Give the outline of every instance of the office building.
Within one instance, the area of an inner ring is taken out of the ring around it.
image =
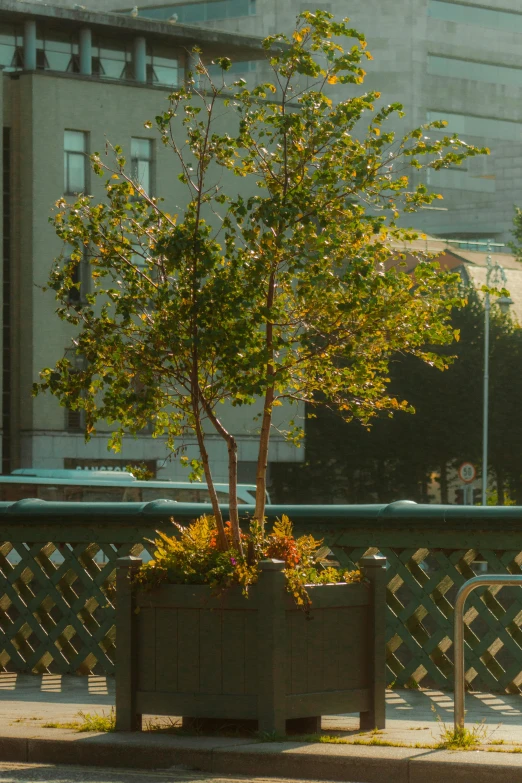
[[[86,10],[52,6],[41,3],[1,2],[0,7],[0,64],[3,68],[0,89],[3,134],[2,255],[3,284],[2,289],[2,465],[4,473],[18,467],[63,468],[116,467],[144,461],[160,477],[187,478],[179,464],[166,462],[166,443],[145,433],[124,441],[123,451],[117,455],[107,451],[107,427],[86,444],[82,435],[82,413],[64,410],[50,394],[32,398],[31,387],[43,367],[53,366],[71,343],[72,329],[57,318],[53,291],[43,291],[54,258],[63,250],[48,220],[53,205],[61,195],[73,199],[76,192],[87,192],[104,199],[103,181],[91,174],[87,155],[94,151],[104,152],[106,140],[122,145],[150,193],[163,196],[172,213],[181,211],[187,197],[176,175],[171,156],[154,132],[143,125],[164,109],[173,86],[182,83],[190,51],[197,44],[208,58],[231,55],[241,61],[252,61],[265,54],[257,37]],[[241,480],[251,480],[256,457],[257,439],[252,407],[224,411],[225,422],[237,437]],[[210,434],[208,444],[216,480],[227,481],[226,448],[221,440]],[[269,458],[271,462],[302,459],[302,453],[275,433]],[[187,456],[197,455],[191,446]]]
[[[448,124],[447,132],[456,132],[469,143],[490,148],[491,156],[470,159],[461,166],[431,173],[424,181],[445,198],[414,216],[407,216],[407,222],[435,236],[470,239],[490,239],[502,242],[510,241],[514,203],[522,206],[522,121],[520,110],[522,103],[522,8],[520,0],[483,0],[476,2],[449,0],[337,0],[314,2],[300,0],[208,0],[201,2],[159,2],[155,0],[142,0],[138,3],[140,16],[158,20],[176,18],[179,22],[239,33],[264,35],[291,31],[298,12],[319,8],[333,13],[336,18],[350,17],[353,26],[365,33],[374,60],[366,65],[366,89],[381,91],[383,103],[402,102],[406,111],[405,121],[392,123],[399,132],[434,119],[446,119]],[[264,65],[260,62],[245,61],[236,71],[264,73]],[[345,99],[353,87],[337,85],[330,88],[333,99]],[[119,0],[111,0],[114,7],[130,14],[130,7]],[[99,0],[84,0],[85,4],[101,7]]]

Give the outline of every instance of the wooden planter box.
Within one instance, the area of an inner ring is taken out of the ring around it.
[[[366,583],[313,586],[308,588],[313,603],[309,620],[286,590],[282,561],[262,560],[259,581],[245,598],[238,587],[228,590],[220,597],[213,596],[208,586],[165,585],[152,592],[131,590],[129,575],[142,562],[132,557],[118,560],[117,584],[116,727],[120,730],[140,730],[142,715],[164,715],[206,719],[256,720],[260,731],[285,733],[287,720],[316,718],[325,715],[360,712],[362,729],[383,728],[385,724],[385,557],[369,557],[360,562],[367,578]]]

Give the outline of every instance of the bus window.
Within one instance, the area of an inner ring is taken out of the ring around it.
[[[199,502],[192,499],[193,491],[192,489],[175,488],[164,488],[142,487],[142,498],[144,502],[148,502],[160,499],[164,499],[181,502]]]
[[[43,500],[50,501],[64,501],[64,486],[50,485],[41,484],[39,485],[33,485],[34,490],[37,492],[37,497]]]
[[[221,491],[217,491],[217,495],[219,503],[228,504],[229,502],[229,494],[226,492]],[[239,497],[238,498],[238,505],[241,504],[245,504],[246,502],[245,500]],[[210,500],[206,501],[204,502],[210,502]]]
[[[92,485],[83,487],[79,486],[67,488],[67,491],[72,490],[78,490],[80,494],[78,500],[86,502],[122,502],[124,498],[125,488],[124,486],[97,486]],[[72,497],[67,499],[73,500]]]
[[[0,491],[1,493],[0,497],[2,501],[18,501],[27,498],[33,498],[37,497],[38,490],[38,486],[33,484],[9,483],[1,485]]]
[[[142,502],[142,490],[138,487],[125,487],[123,494],[123,499],[122,497],[123,502]]]

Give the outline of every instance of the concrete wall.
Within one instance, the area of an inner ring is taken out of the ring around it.
[[[479,0],[473,3],[467,23],[443,20],[434,16],[429,0],[355,0],[348,4],[343,0],[307,3],[302,0],[257,0],[256,15],[205,23],[210,28],[262,35],[291,31],[298,12],[318,7],[331,12],[338,18],[350,15],[352,24],[366,34],[374,61],[364,66],[368,73],[365,88],[379,90],[385,103],[398,101],[404,104],[406,115],[404,122],[392,121],[391,125],[398,133],[426,122],[428,111],[434,116],[451,112],[468,116],[521,123],[522,84],[491,83],[482,80],[472,67],[468,78],[459,78],[455,70],[447,76],[431,73],[430,57],[435,56],[522,69],[522,33],[477,23],[476,7],[521,13],[520,0]],[[487,133],[462,135],[467,142],[491,148],[490,158],[469,160],[464,177],[444,172],[429,185],[444,196],[444,200],[436,202],[436,209],[425,209],[415,216],[408,216],[407,222],[434,234],[494,238],[498,241],[509,241],[514,203],[522,204],[522,189],[519,176],[508,176],[522,167],[522,138],[512,139],[509,145],[493,130]],[[354,93],[351,87],[335,86],[329,89],[331,96],[338,101]],[[158,0],[140,0],[139,6],[158,5]],[[93,7],[99,0],[85,0],[85,4]],[[114,8],[131,6],[115,2]],[[258,78],[265,78],[258,65]]]
[[[128,84],[37,72],[3,77],[6,97],[3,124],[11,126],[13,142],[13,271],[12,326],[14,338],[12,350],[15,383],[12,392],[14,408],[12,424],[16,433],[14,465],[56,468],[63,467],[64,458],[93,458],[110,460],[103,431],[85,445],[82,435],[65,431],[65,411],[50,394],[31,398],[31,387],[43,367],[53,365],[70,342],[73,331],[54,314],[56,306],[53,293],[41,290],[47,280],[52,261],[61,252],[61,244],[48,220],[53,204],[63,193],[63,140],[65,128],[89,133],[89,150],[103,153],[107,139],[129,151],[131,136],[149,137],[155,140],[155,193],[164,197],[168,212],[182,214],[188,193],[177,178],[179,170],[172,152],[165,149],[153,130],[144,130],[144,122],[159,113],[167,104],[168,89],[134,86]],[[256,458],[256,428],[253,408],[222,409],[224,422],[239,438],[239,461],[253,462]],[[114,456],[131,461],[152,459],[163,460],[167,457],[165,443],[143,435],[125,442],[122,453]],[[219,438],[209,437],[209,448],[217,480],[226,480],[226,449]],[[273,437],[270,461],[303,459],[302,451],[284,442],[280,436]],[[104,198],[103,180],[91,174],[88,191],[98,198]],[[166,464],[158,475],[185,478],[186,473],[174,464]],[[279,409],[279,424],[291,417],[287,407]],[[233,188],[245,192],[245,180],[234,179]],[[234,175],[220,173],[222,183]],[[187,455],[196,457],[196,449],[190,448]],[[222,122],[229,123],[230,119],[224,111]]]

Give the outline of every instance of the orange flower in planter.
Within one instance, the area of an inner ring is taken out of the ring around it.
[[[299,554],[295,538],[292,536],[282,536],[273,534],[268,537],[269,543],[265,550],[265,557],[283,560],[288,568],[292,568],[297,566],[300,560]]]

